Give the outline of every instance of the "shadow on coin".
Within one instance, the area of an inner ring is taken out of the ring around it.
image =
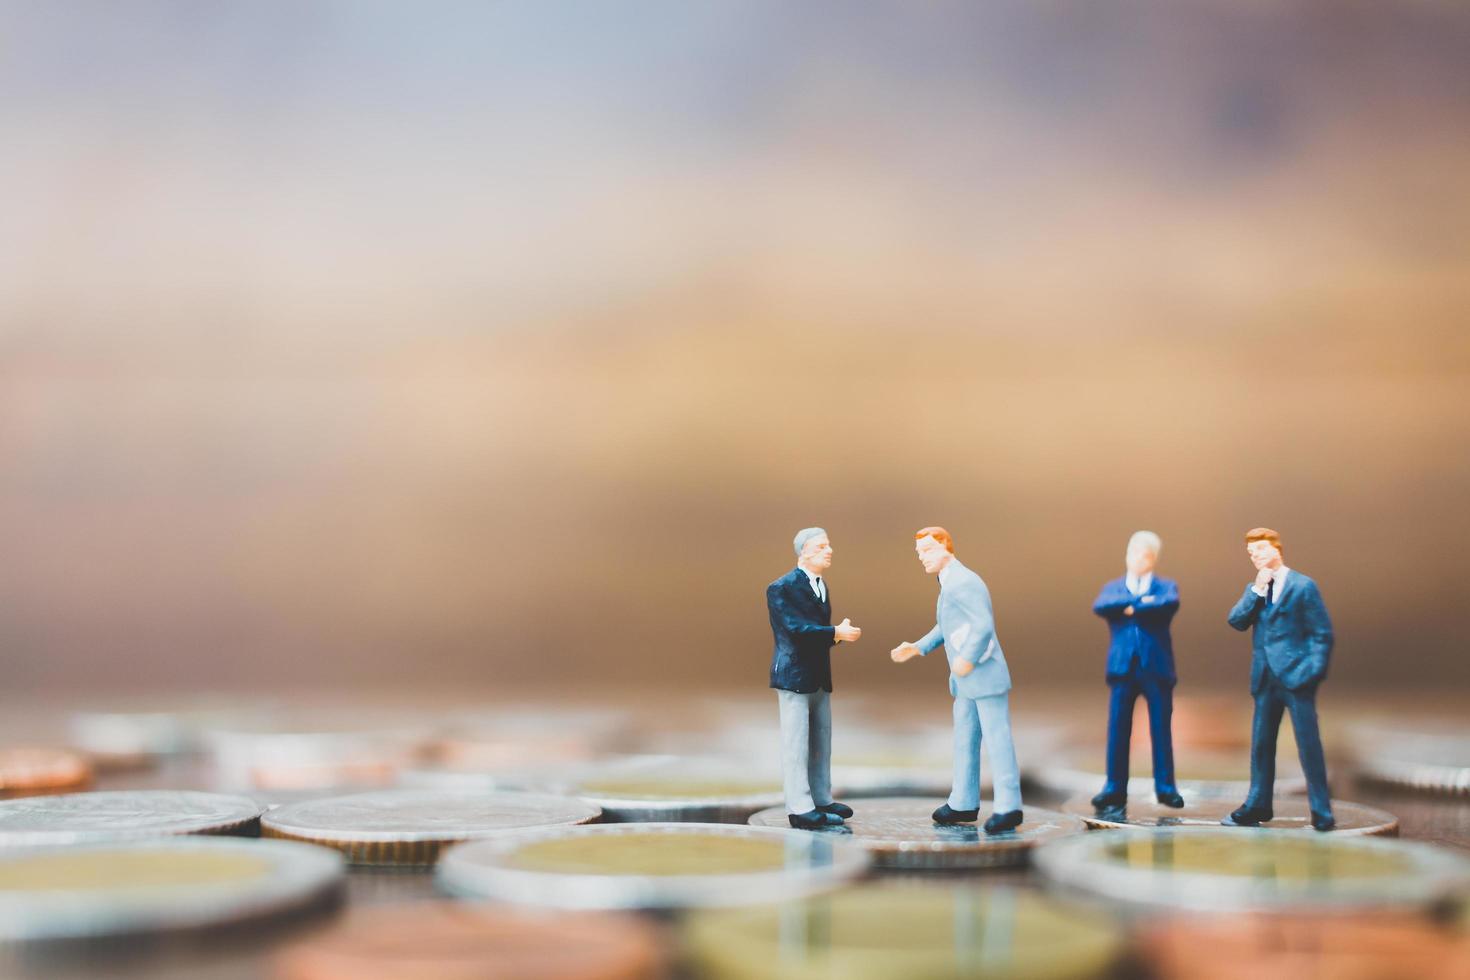
[[[984,839],[997,840],[1016,839],[1019,835],[1012,829],[999,834],[987,835],[982,838],[979,826],[975,824],[942,824],[934,821],[933,828],[936,837],[939,841],[958,843],[974,843]]]

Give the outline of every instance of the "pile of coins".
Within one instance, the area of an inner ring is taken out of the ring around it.
[[[78,715],[73,748],[0,750],[0,919],[0,965],[7,976],[317,980],[336,978],[747,978],[914,977],[1463,976],[1470,956],[1465,908],[1470,892],[1470,804],[1461,795],[1468,732],[1372,722],[1350,731],[1368,803],[1335,801],[1336,832],[1312,832],[1305,802],[1279,779],[1273,820],[1257,829],[1219,827],[1244,790],[1231,766],[1246,768],[1235,707],[1194,708],[1183,701],[1179,717],[1186,807],[1164,807],[1147,791],[1108,811],[1093,810],[1085,794],[1101,784],[1100,755],[1069,734],[1065,715],[1017,718],[1027,788],[1022,825],[990,836],[975,823],[937,825],[930,816],[947,792],[940,730],[921,720],[868,719],[835,736],[834,789],[856,812],[841,827],[791,830],[767,730],[777,724],[773,703],[707,711],[733,727],[657,726],[618,706],[472,708],[429,712],[361,706],[236,706]]]

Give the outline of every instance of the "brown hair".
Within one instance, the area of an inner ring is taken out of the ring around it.
[[[954,545],[953,538],[947,530],[938,526],[932,526],[921,529],[915,533],[915,541],[920,540],[926,537],[932,537],[938,542],[944,545],[949,554],[954,554]]]
[[[1246,532],[1245,541],[1248,545],[1254,541],[1263,540],[1269,542],[1280,552],[1284,553],[1280,536],[1277,531],[1264,527],[1257,527]]]

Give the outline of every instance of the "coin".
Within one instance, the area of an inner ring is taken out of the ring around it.
[[[1238,802],[1218,798],[1187,799],[1185,808],[1170,808],[1148,798],[1130,800],[1125,808],[1094,809],[1086,795],[1070,799],[1062,808],[1063,812],[1080,818],[1092,829],[1181,827],[1188,826],[1215,827],[1238,806]],[[1351,802],[1333,801],[1332,806],[1336,827],[1332,833],[1338,836],[1398,836],[1398,819],[1388,812]],[[1273,802],[1273,819],[1259,826],[1265,830],[1306,830],[1312,833],[1310,807],[1304,798],[1286,798]]]
[[[566,908],[667,908],[747,904],[828,890],[862,874],[870,863],[866,852],[848,841],[798,831],[695,823],[651,823],[586,826],[518,832],[453,848],[444,855],[438,867],[438,884],[450,894]]]
[[[1463,725],[1449,724],[1439,726],[1417,725],[1407,728],[1402,724],[1379,722],[1364,722],[1350,727],[1349,736],[1352,743],[1360,775],[1372,781],[1429,792],[1457,795],[1470,794],[1470,730]]]
[[[1185,797],[1222,797],[1243,800],[1250,787],[1250,764],[1248,748],[1230,750],[1204,749],[1182,750],[1176,753],[1177,787]],[[1029,771],[1038,786],[1048,791],[1067,794],[1096,793],[1104,783],[1105,747],[1068,750]],[[1278,755],[1275,793],[1279,796],[1305,793],[1306,780],[1294,755],[1284,753]],[[1131,760],[1127,795],[1151,798],[1155,792],[1147,750],[1140,751],[1135,744]]]
[[[1420,980],[1459,980],[1470,975],[1470,934],[1455,926],[1420,917],[1372,915],[1308,916],[1276,911],[1267,915],[1178,918],[1144,925],[1136,942],[1150,975],[1162,980],[1226,980],[1242,976],[1260,980],[1301,980],[1305,978],[1353,978],[1357,980],[1394,980],[1411,977]]]
[[[429,866],[437,862],[441,849],[451,844],[486,837],[512,829],[579,824],[596,820],[601,812],[595,805],[571,798],[519,793],[471,794],[395,790],[292,803],[269,810],[261,819],[262,834],[319,844],[340,850],[353,865]]]
[[[897,797],[854,800],[854,815],[841,827],[825,828],[811,833],[845,837],[869,851],[876,866],[899,868],[974,868],[1018,865],[1026,862],[1035,845],[1081,832],[1084,828],[1077,818],[1038,808],[1025,808],[1025,820],[1018,829],[995,835],[985,834],[979,824],[942,825],[934,823],[931,814],[945,800],[938,798]],[[750,818],[751,826],[789,827],[786,809],[782,806],[759,811]]]
[[[560,912],[550,914],[446,902],[423,905],[397,905],[350,913],[344,924],[286,950],[276,959],[277,980],[418,980],[427,976],[439,980],[653,980],[667,975],[661,932],[649,922],[628,915]]]
[[[1289,907],[1299,911],[1374,906],[1424,907],[1470,885],[1470,862],[1445,849],[1383,838],[1338,837],[1333,834],[1277,834],[1228,829],[1183,828],[1150,830],[1106,830],[1059,841],[1038,850],[1033,861],[1042,875],[1056,884],[1124,903],[1203,911],[1237,911]]]
[[[397,727],[380,730],[355,728],[348,724],[334,731],[334,722],[304,719],[296,723],[283,721],[253,728],[208,731],[204,736],[221,786],[234,790],[323,788],[349,786],[370,788],[390,786],[401,769],[411,764],[426,735],[422,729]]]
[[[0,849],[21,846],[88,844],[187,834],[237,834],[253,832],[262,809],[255,801],[244,797],[170,789],[79,793],[0,801]]]
[[[288,842],[209,838],[181,838],[165,840],[0,852],[0,937],[7,941],[94,937],[222,924],[282,912],[330,897],[341,886],[343,870],[340,856],[326,850]]]
[[[94,771],[86,759],[74,752],[54,749],[17,747],[0,750],[0,798],[11,798],[73,791],[84,788],[92,781]]]
[[[744,760],[667,756],[638,756],[619,759],[539,784],[538,788],[580,797],[601,806],[604,822],[663,822],[672,821],[742,823],[755,811],[781,803],[784,797],[777,777],[759,774],[763,767]]]
[[[724,980],[828,980],[885,980],[902,976],[927,980],[1025,978],[1030,979],[1101,977],[1119,957],[1124,943],[1120,929],[1108,921],[1072,910],[1039,893],[1010,886],[982,886],[971,883],[906,885],[866,884],[831,894],[744,909],[701,910],[691,913],[684,926],[685,944],[699,975]]]

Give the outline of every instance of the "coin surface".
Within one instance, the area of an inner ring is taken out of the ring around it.
[[[352,786],[368,789],[391,786],[400,770],[411,764],[429,737],[430,723],[418,718],[386,717],[380,728],[370,726],[371,717],[360,719],[325,713],[322,717],[276,718],[253,724],[206,730],[202,736],[222,786],[242,792],[255,789],[286,790]]]
[[[842,826],[807,832],[846,838],[869,851],[876,866],[899,868],[973,868],[1011,866],[1026,863],[1034,846],[1084,831],[1083,825],[1076,817],[1034,807],[1024,808],[1024,821],[1018,829],[995,835],[986,834],[979,823],[948,825],[935,824],[930,814],[945,801],[941,798],[892,797],[853,800],[854,815]],[[751,826],[784,827],[790,826],[784,805],[760,811],[749,818]]]
[[[84,788],[92,782],[93,770],[87,759],[77,753],[58,749],[17,747],[0,749],[0,798],[8,798],[73,791]]]
[[[666,959],[660,931],[649,922],[627,914],[546,912],[489,908],[475,904],[441,902],[376,908],[351,912],[340,926],[284,951],[276,960],[277,980],[602,980],[652,980],[666,975]]]
[[[105,936],[220,924],[286,911],[331,897],[341,885],[344,865],[339,855],[327,850],[289,842],[208,837],[8,851],[0,854],[0,938],[11,941]]]
[[[262,835],[300,840],[338,849],[355,865],[432,866],[445,846],[517,829],[582,824],[598,819],[599,807],[578,799],[537,794],[509,793],[466,794],[407,790],[393,790],[290,803],[269,810],[261,819]]]
[[[1228,749],[1202,748],[1176,750],[1176,786],[1186,798],[1219,797],[1244,799],[1250,787],[1250,764],[1248,748]],[[1031,778],[1043,789],[1066,794],[1096,793],[1103,787],[1105,748],[1097,747],[1067,750],[1027,771]],[[1305,793],[1307,783],[1294,754],[1283,752],[1278,755],[1275,792],[1278,796]],[[1147,751],[1134,746],[1127,792],[1129,796],[1152,798],[1155,793]]]
[[[1186,807],[1176,809],[1160,804],[1151,798],[1132,799],[1124,808],[1095,809],[1086,795],[1070,799],[1062,808],[1062,812],[1078,817],[1092,829],[1131,828],[1148,829],[1174,827],[1218,827],[1223,819],[1239,806],[1239,802],[1218,798],[1186,800]],[[1333,800],[1332,805],[1336,826],[1331,833],[1338,836],[1398,836],[1398,819],[1389,812],[1355,803]],[[1305,830],[1312,833],[1310,806],[1305,798],[1283,798],[1273,802],[1273,819],[1258,826],[1267,830]]]
[[[604,822],[679,822],[744,823],[753,812],[782,803],[783,795],[777,774],[766,775],[767,766],[758,766],[743,760],[695,757],[645,756],[621,758],[550,781],[537,787],[582,798],[601,806]]]
[[[1411,977],[1426,980],[1459,980],[1470,975],[1470,934],[1456,926],[1421,917],[1376,914],[1311,916],[1277,912],[1266,915],[1178,918],[1143,925],[1136,942],[1141,958],[1157,980],[1225,980],[1244,976],[1259,980],[1326,980],[1343,977],[1358,980],[1394,980]]]
[[[955,978],[1083,978],[1103,975],[1118,958],[1124,944],[1121,930],[1111,922],[1072,910],[1034,891],[1008,886],[966,884],[865,884],[832,894],[743,909],[701,910],[691,913],[684,926],[686,944],[699,976],[733,980],[749,978],[874,980],[902,977],[948,980]]]
[[[1349,731],[1360,775],[1372,781],[1429,792],[1457,795],[1470,794],[1470,729],[1456,724],[1408,726],[1381,722],[1366,722],[1352,726]]]
[[[1299,911],[1361,907],[1424,907],[1470,885],[1470,861],[1442,848],[1384,838],[1257,832],[1236,828],[1181,828],[1148,830],[1104,830],[1057,842],[1038,850],[1033,861],[1043,876],[1059,885],[1124,903],[1203,911],[1247,911],[1289,907]]]
[[[178,790],[138,790],[69,794],[0,801],[0,847],[86,844],[188,834],[238,834],[252,832],[263,809],[257,802],[241,796]]]
[[[440,887],[451,894],[565,908],[670,908],[747,904],[828,890],[865,872],[870,862],[865,850],[839,838],[790,830],[693,823],[655,823],[587,826],[517,832],[452,848],[442,857],[437,871]]]

